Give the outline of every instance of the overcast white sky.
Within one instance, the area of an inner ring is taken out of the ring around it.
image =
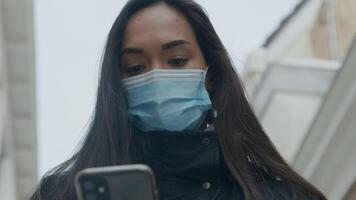
[[[87,124],[94,107],[100,59],[106,37],[113,22],[126,0],[35,0],[36,61],[37,65],[36,71],[37,85],[38,145],[39,175],[41,176],[47,171],[67,159],[73,152],[77,144],[86,132]],[[198,0],[206,9],[216,30],[224,43],[235,63],[240,70],[247,53],[259,46],[265,40],[266,36],[276,28],[283,17],[288,14],[299,0],[271,0],[267,1],[259,0]]]

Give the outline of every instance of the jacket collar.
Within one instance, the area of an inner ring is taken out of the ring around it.
[[[226,182],[233,182],[233,179],[224,160],[220,145],[218,136],[215,130],[206,130],[188,131],[161,131],[139,132],[136,133],[136,151],[136,162],[137,162],[149,165],[154,171],[158,179],[168,179],[176,176],[189,179],[192,174],[202,179],[226,180]],[[247,161],[250,165],[253,174],[255,175],[256,181],[263,181],[269,179],[281,180],[280,178],[271,176],[268,170],[262,166],[251,156],[245,155]],[[210,176],[206,177],[203,172],[204,172]]]
[[[186,182],[187,180],[198,183],[199,188],[203,182],[208,181],[212,182],[215,186],[232,183],[234,181],[225,164],[219,145],[219,140],[215,130],[206,130],[185,131],[160,131],[136,132],[135,137],[138,158],[139,158],[138,162],[145,164],[151,167],[156,177],[159,186],[175,184],[182,186],[180,183]]]
[[[222,176],[231,182],[231,176],[229,171],[223,158],[218,135],[212,123],[202,130],[170,131],[147,131],[145,132],[136,130],[134,136],[135,155],[134,156],[136,161],[146,163],[152,168],[153,168],[157,176],[167,175],[159,166],[163,163],[176,163],[173,165],[183,167],[194,161],[189,158],[196,158],[200,157],[200,162],[203,162],[207,171],[212,171],[216,170],[216,166],[221,169],[218,176]],[[254,156],[245,154],[246,161],[250,164],[252,171],[255,175],[257,181],[263,181],[267,179],[273,179],[279,181],[283,180],[281,178],[271,175],[267,168],[260,165]],[[203,154],[218,155],[218,157],[213,160],[209,160],[209,157],[204,157]],[[201,170],[198,166],[190,165],[189,170],[193,171],[197,170],[197,171]],[[166,168],[170,172],[174,171],[174,167],[171,171],[167,165]],[[176,162],[177,160],[182,162]]]

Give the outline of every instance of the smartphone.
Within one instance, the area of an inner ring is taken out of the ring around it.
[[[75,184],[78,200],[158,200],[158,192],[156,186],[154,173],[147,165],[139,164],[133,164],[131,165],[126,165],[105,167],[87,168],[79,172],[78,173],[75,178]]]

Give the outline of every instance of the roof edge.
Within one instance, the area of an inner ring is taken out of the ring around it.
[[[262,46],[263,47],[268,47],[285,27],[295,15],[299,13],[299,12],[306,4],[306,3],[310,1],[311,0],[301,0],[295,7],[292,12],[283,19],[281,21],[277,29],[270,34],[265,41]]]

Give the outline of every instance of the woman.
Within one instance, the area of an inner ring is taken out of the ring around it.
[[[281,157],[257,120],[245,96],[242,85],[236,73],[227,53],[206,14],[200,6],[191,0],[131,0],[124,7],[115,22],[109,34],[103,60],[95,112],[87,135],[80,149],[69,159],[44,176],[32,199],[76,199],[73,181],[75,174],[84,168],[135,163],[143,163],[149,165],[155,173],[161,200],[186,199],[202,200],[207,199],[225,200],[236,199],[326,199],[321,192],[295,172]]]

